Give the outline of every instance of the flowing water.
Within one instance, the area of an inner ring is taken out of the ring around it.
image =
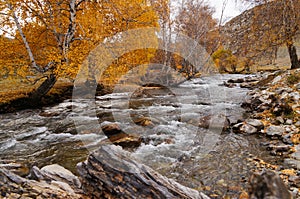
[[[248,90],[239,87],[229,88],[222,86],[223,81],[233,78],[245,77],[241,75],[217,75],[192,80],[184,83],[177,88],[153,89],[129,89],[123,85],[119,85],[114,93],[103,96],[97,96],[95,102],[88,99],[79,98],[65,101],[53,107],[47,107],[42,110],[25,110],[14,113],[0,115],[1,120],[0,127],[0,163],[15,162],[24,164],[30,167],[35,164],[40,167],[49,164],[57,163],[75,172],[77,163],[86,159],[88,152],[100,145],[107,138],[101,131],[101,126],[111,122],[117,122],[125,133],[138,135],[142,137],[145,143],[131,153],[133,157],[163,174],[174,179],[187,186],[201,190],[206,189],[207,194],[215,194],[219,197],[227,193],[234,196],[246,186],[245,179],[249,174],[249,167],[247,158],[252,155],[266,159],[271,159],[267,152],[260,147],[261,140],[253,136],[238,135],[222,129],[225,121],[225,116],[233,123],[245,116],[244,110],[240,106]],[[212,118],[208,129],[198,127],[200,119],[208,117]],[[151,120],[151,125],[145,126],[138,125],[136,120]]]

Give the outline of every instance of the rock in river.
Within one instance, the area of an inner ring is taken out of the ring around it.
[[[102,126],[102,130],[104,134],[108,137],[109,141],[116,145],[122,146],[125,149],[133,149],[141,145],[142,140],[139,136],[135,135],[131,135],[126,133],[122,131],[119,125],[115,123],[110,123]]]

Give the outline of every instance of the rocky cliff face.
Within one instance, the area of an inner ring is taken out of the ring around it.
[[[234,18],[227,23],[223,26],[221,32],[223,40],[222,42],[226,49],[230,49],[233,53],[239,57],[245,57],[249,59],[255,67],[251,70],[260,69],[268,69],[268,65],[280,68],[285,67],[285,68],[290,66],[290,62],[288,53],[287,49],[285,45],[268,45],[271,43],[275,44],[275,38],[280,32],[280,27],[272,27],[272,31],[270,31],[270,27],[267,22],[264,18],[265,13],[270,13],[271,10],[276,9],[277,4],[273,3],[269,3],[271,4],[257,6],[251,9],[244,12],[240,15]],[[300,35],[297,35],[294,39],[298,52],[300,51]],[[276,13],[266,16],[276,21]]]

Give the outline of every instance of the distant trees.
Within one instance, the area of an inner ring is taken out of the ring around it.
[[[200,44],[205,47],[209,54],[211,54],[217,49],[219,36],[214,30],[217,28],[217,20],[212,17],[214,10],[211,6],[208,5],[207,1],[203,0],[183,0],[181,6],[179,10],[178,16],[175,21],[175,27],[177,31],[188,36],[196,41]]]
[[[258,51],[262,51],[268,48],[277,47],[284,44],[288,50],[292,69],[300,68],[300,64],[294,42],[295,35],[299,33],[300,21],[300,0],[241,0],[241,1],[253,3],[260,6],[256,9],[254,9],[254,16],[252,20],[252,29],[251,31],[254,36],[254,40],[261,41],[261,43],[256,50]]]
[[[177,49],[175,48],[188,49],[193,47],[191,46],[184,46],[184,44],[180,44],[180,35],[184,35],[202,46],[204,51],[208,52],[208,54],[212,54],[217,48],[219,38],[214,29],[216,29],[217,21],[212,16],[214,9],[208,5],[208,3],[204,0],[185,0],[177,1],[175,6],[169,2],[164,0],[153,0],[150,2],[155,2],[160,11],[158,15],[160,18],[159,22],[162,30],[161,35],[159,35],[159,39],[165,49]],[[193,66],[185,57],[181,57],[180,52],[171,53],[163,50],[159,50],[151,61],[164,65],[163,71],[167,74],[170,68],[175,69],[188,79],[189,79],[200,73],[197,70],[197,66]]]

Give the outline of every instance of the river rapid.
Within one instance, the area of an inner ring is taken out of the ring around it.
[[[191,80],[182,84],[177,88],[167,88],[163,91],[156,89],[150,92],[142,93],[135,89],[127,89],[120,84],[112,94],[96,97],[92,103],[89,99],[80,98],[67,100],[52,107],[46,107],[41,110],[26,110],[0,115],[0,164],[19,163],[29,168],[35,165],[39,167],[55,163],[59,164],[76,173],[76,163],[86,160],[87,154],[105,141],[106,137],[101,130],[101,126],[115,122],[128,134],[134,134],[142,137],[144,141],[141,146],[131,152],[132,157],[186,186],[204,191],[210,195],[214,195],[218,198],[226,195],[237,196],[241,191],[246,189],[246,182],[251,168],[248,157],[258,157],[267,161],[274,158],[259,145],[264,139],[253,136],[247,136],[233,133],[228,129],[223,129],[223,124],[229,119],[230,123],[235,123],[239,120],[246,117],[245,111],[240,107],[248,90],[240,87],[228,88],[222,85],[223,81],[230,79],[245,78],[245,75],[216,75]],[[208,128],[198,127],[199,121],[209,117],[212,118]],[[151,121],[151,125],[143,126],[134,121],[147,118]]]

